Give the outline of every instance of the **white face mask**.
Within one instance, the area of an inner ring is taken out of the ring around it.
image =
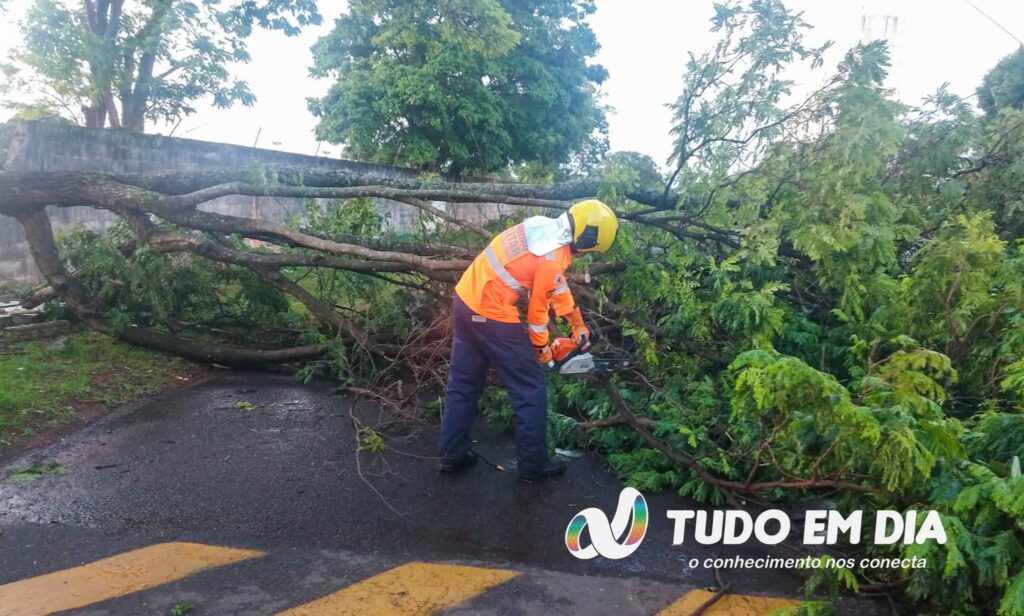
[[[523,223],[525,230],[528,249],[534,255],[543,256],[563,246],[571,244],[572,240],[572,233],[568,213],[564,213],[554,219],[542,216],[536,216],[525,219]]]

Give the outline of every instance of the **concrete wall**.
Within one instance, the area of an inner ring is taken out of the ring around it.
[[[350,161],[308,156],[263,149],[177,138],[71,127],[41,122],[26,122],[19,126],[9,148],[5,169],[11,171],[50,171],[65,170],[113,173],[139,173],[172,170],[194,170],[213,167],[243,167],[255,164],[289,165],[368,173],[385,177],[413,177],[414,170]],[[13,218],[0,215],[0,283],[32,284],[41,281],[41,276],[32,261],[22,229]],[[280,222],[302,213],[304,208],[302,199],[233,196],[206,203],[201,209],[235,216],[254,217]],[[86,207],[48,209],[54,229],[58,232],[78,224],[100,232],[117,220],[111,213]],[[401,232],[412,231],[421,211],[405,204],[385,200],[375,200],[375,205],[393,230]],[[447,209],[455,214],[480,223],[516,209],[494,204],[448,204]]]

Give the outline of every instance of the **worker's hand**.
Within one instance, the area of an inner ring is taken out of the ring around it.
[[[586,351],[589,347],[591,338],[591,331],[584,325],[572,328],[572,338],[579,346],[582,351]]]
[[[589,345],[591,338],[591,333],[585,324],[580,309],[577,307],[565,317],[572,328],[572,338],[579,346],[581,351],[585,351]]]
[[[534,347],[536,353],[537,361],[541,364],[547,366],[553,363],[553,357],[550,345],[545,345],[541,347]]]

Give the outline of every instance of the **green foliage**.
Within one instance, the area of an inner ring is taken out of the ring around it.
[[[835,607],[835,603],[844,592],[858,592],[860,585],[854,571],[849,568],[839,565],[833,557],[825,555],[821,557],[822,565],[812,571],[805,585],[805,593],[808,601],[793,613],[793,616],[836,616],[840,613]],[[812,600],[823,595],[828,596],[829,602]]]
[[[310,108],[319,118],[317,137],[345,145],[348,156],[456,174],[495,172],[516,163],[535,162],[551,170],[570,162],[577,168],[591,167],[604,149],[605,118],[596,98],[596,88],[607,77],[603,67],[589,63],[599,46],[584,19],[595,10],[591,0],[558,0],[554,2],[495,0],[447,0],[442,2],[381,0],[354,0],[333,30],[315,45],[313,75],[336,80],[326,97],[310,100]]]
[[[485,391],[479,405],[481,416],[487,421],[502,427],[510,432],[513,428],[513,415],[506,388],[489,387]]]
[[[387,445],[382,435],[370,427],[364,427],[359,434],[359,442],[358,451],[364,451],[372,453],[380,453],[387,449]]]
[[[77,270],[78,283],[86,293],[98,300],[106,316],[119,328],[142,324],[176,332],[187,324],[236,330],[241,337],[257,323],[264,327],[294,328],[302,324],[302,317],[292,307],[284,294],[251,271],[240,267],[227,267],[188,255],[160,253],[142,243],[120,222],[102,236],[79,225],[60,240],[63,256],[71,267]],[[234,239],[237,246],[242,240]]]
[[[35,463],[25,468],[15,471],[8,475],[7,480],[13,482],[23,482],[34,481],[50,475],[63,475],[69,472],[66,468],[53,461],[44,461]]]
[[[1006,616],[1022,614],[1017,588],[1017,574],[1024,565],[1024,543],[1020,534],[1024,518],[1019,496],[1022,485],[1019,478],[1003,477],[980,465],[968,464],[944,470],[934,481],[933,506],[945,510],[942,520],[949,539],[944,546],[931,542],[904,547],[904,555],[928,558],[932,566],[915,571],[907,591],[908,596],[915,599],[955,607],[955,614],[998,613]],[[978,604],[972,605],[963,600],[964,596],[973,596]]]
[[[809,27],[798,14],[790,13],[779,0],[754,0],[748,4],[732,3],[715,5],[716,14],[711,21],[711,29],[720,36],[712,49],[699,56],[690,53],[685,72],[683,92],[671,107],[674,113],[672,132],[677,141],[670,161],[679,168],[722,174],[734,163],[750,163],[770,140],[780,133],[781,119],[788,114],[777,103],[790,92],[791,82],[783,77],[783,70],[796,60],[807,60],[814,68],[821,63],[821,54],[828,45],[820,48],[807,47],[803,34]]]
[[[1024,109],[1024,47],[1020,47],[1013,53],[1004,58],[986,74],[981,85],[977,88],[978,106],[991,117],[1000,109],[1005,108]]]
[[[368,276],[364,274],[318,267],[285,268],[284,273],[329,306],[333,306],[363,330],[385,332],[405,340],[418,326],[423,327],[429,315],[428,305],[434,300],[409,293],[408,288],[394,284],[398,277],[391,278],[384,275]],[[316,236],[335,238],[356,237],[393,237],[387,231],[386,220],[376,212],[371,199],[362,198],[333,202],[307,201],[304,214],[290,223]],[[327,374],[345,383],[364,378],[372,379],[384,366],[377,363],[380,359],[367,355],[356,356],[352,349],[332,334],[309,329],[304,335],[303,343],[319,343],[327,348],[327,357],[322,363],[306,365],[299,377],[305,381],[317,375]]]
[[[617,172],[623,175],[627,174],[628,180],[627,186],[634,187],[659,188],[664,185],[664,179],[655,162],[651,157],[637,152],[627,151],[615,151],[605,157],[600,168],[601,176],[606,179]]]
[[[189,602],[180,602],[171,607],[170,612],[172,616],[182,616],[189,613],[193,611],[195,606]]]
[[[732,398],[733,412],[729,427],[741,448],[758,448],[766,426],[771,426],[772,439],[762,451],[776,462],[771,476],[809,477],[818,474],[840,480],[860,480],[867,486],[878,486],[898,493],[927,482],[938,459],[963,459],[963,449],[957,440],[961,429],[957,420],[945,418],[937,401],[946,395],[935,379],[950,372],[948,359],[931,351],[899,351],[877,365],[876,371],[851,384],[859,392],[859,405],[849,390],[831,376],[814,369],[798,359],[763,351],[751,351],[740,355],[729,369],[736,375]]]
[[[174,122],[194,112],[196,102],[210,97],[219,108],[238,103],[252,105],[255,99],[245,82],[230,77],[229,67],[233,63],[250,61],[245,42],[255,27],[278,30],[293,36],[305,25],[321,23],[314,0],[202,1],[127,0],[103,3],[70,3],[66,0],[35,0],[20,26],[25,41],[13,54],[13,62],[4,67],[3,94],[16,108],[43,108],[78,120],[82,108],[86,125],[142,131],[147,120]]]
[[[785,500],[827,495],[840,510],[937,509],[950,536],[949,544],[854,547],[861,554],[928,558],[928,569],[874,571],[825,569],[814,573],[807,588],[835,597],[862,578],[889,582],[907,575],[910,611],[964,615],[1023,614],[1018,573],[1024,566],[1019,469],[1024,439],[1024,267],[1020,242],[1024,224],[1024,112],[1005,108],[987,118],[977,116],[970,105],[941,88],[918,109],[898,104],[884,85],[889,53],[878,41],[853,48],[813,96],[789,106],[787,70],[800,63],[819,67],[820,51],[803,43],[804,24],[775,1],[720,6],[712,23],[720,42],[706,54],[691,56],[676,109],[674,162],[681,198],[673,211],[655,212],[624,199],[630,188],[649,185],[634,161],[604,167],[602,194],[617,210],[647,217],[651,225],[624,224],[608,260],[625,266],[620,274],[600,277],[598,295],[625,308],[614,344],[630,351],[644,377],[621,375],[617,389],[632,408],[654,422],[653,435],[719,478],[757,486],[761,500]],[[589,441],[629,483],[650,490],[669,488],[702,502],[723,503],[721,491],[648,446],[627,428],[594,430]],[[615,415],[601,391],[565,385],[556,403],[591,420]],[[804,606],[807,613],[832,613],[828,603]],[[694,347],[722,356],[726,365],[695,354]]]

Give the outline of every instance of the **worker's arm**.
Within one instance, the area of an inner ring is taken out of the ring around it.
[[[574,338],[576,333],[576,325],[573,321],[573,314],[579,314],[568,285],[564,270],[556,261],[546,261],[536,269],[527,316],[531,342],[537,349],[547,345],[549,341],[548,323],[549,319],[549,309],[553,307],[556,317],[567,317],[574,328]],[[581,315],[578,323],[582,325]]]

